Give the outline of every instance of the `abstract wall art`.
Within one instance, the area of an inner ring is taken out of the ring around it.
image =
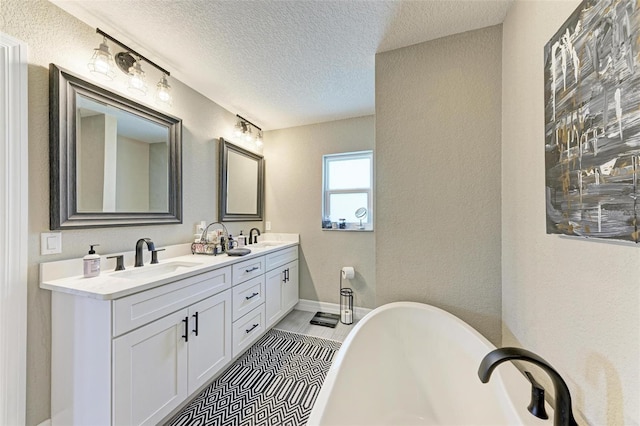
[[[639,242],[640,152],[640,16],[637,0],[585,0],[545,46],[544,58],[546,206],[547,233],[621,240]]]

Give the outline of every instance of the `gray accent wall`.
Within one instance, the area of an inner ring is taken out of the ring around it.
[[[501,137],[501,60],[502,26],[494,26],[378,54],[376,58],[376,169],[377,200],[376,241],[376,305],[406,300],[431,304],[453,313],[471,325],[496,345],[501,341],[501,191],[500,187]]]

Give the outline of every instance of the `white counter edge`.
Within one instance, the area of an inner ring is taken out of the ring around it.
[[[86,278],[82,276],[82,258],[50,262],[40,264],[40,288],[55,291],[102,300],[111,300],[127,296],[175,281],[204,273],[216,269],[298,245],[299,241],[299,234],[263,234],[258,238],[258,242],[267,241],[277,242],[282,244],[263,248],[253,248],[248,245],[252,252],[244,256],[229,256],[225,254],[216,256],[204,255],[191,255],[190,243],[161,247],[165,249],[160,260],[160,264],[178,260],[186,260],[199,263],[203,265],[150,278],[137,280],[118,278],[117,274],[113,272],[115,268],[115,259],[105,259],[110,256],[123,254],[126,269],[133,268],[135,251],[101,255],[102,272],[98,277]],[[150,254],[145,251],[145,265],[149,264]]]

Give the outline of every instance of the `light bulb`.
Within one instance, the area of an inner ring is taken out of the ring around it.
[[[107,75],[110,69],[110,65],[109,62],[102,57],[97,57],[94,63],[95,67],[95,71],[102,74]]]
[[[158,93],[158,97],[160,101],[165,102],[167,102],[172,98],[166,89],[160,89]]]

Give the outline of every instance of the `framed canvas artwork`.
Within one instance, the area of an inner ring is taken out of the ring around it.
[[[640,113],[640,14],[635,0],[585,0],[545,46],[544,57],[546,206],[547,233],[620,240],[640,242],[638,218],[640,214]]]

